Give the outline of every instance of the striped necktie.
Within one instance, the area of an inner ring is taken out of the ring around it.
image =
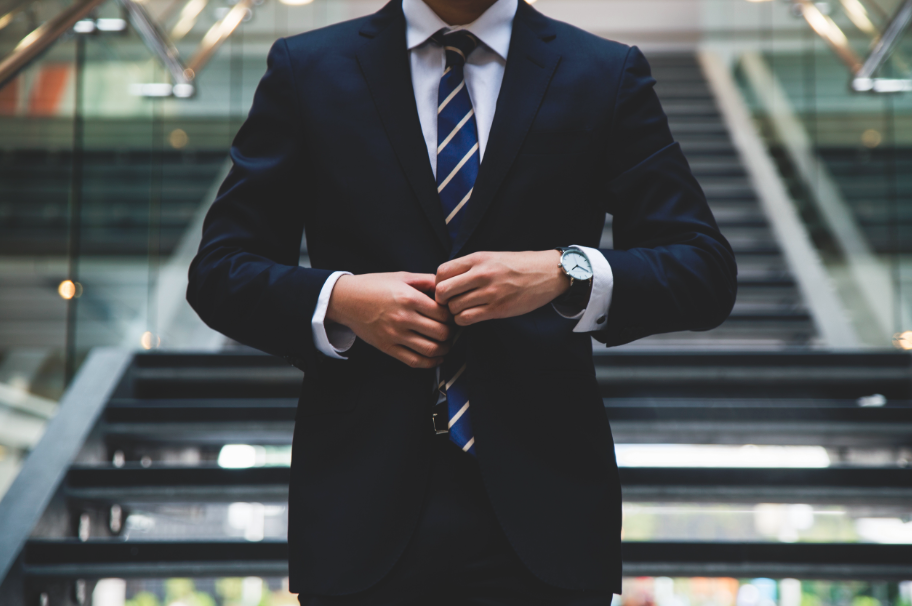
[[[480,155],[475,116],[464,78],[464,66],[469,55],[478,46],[478,40],[469,32],[462,30],[448,34],[438,33],[432,38],[445,49],[446,67],[439,86],[438,101],[438,120],[437,177],[438,193],[445,212],[446,222],[451,243],[455,243],[471,196],[480,165]],[[464,451],[475,454],[474,439],[470,422],[468,393],[466,387],[466,343],[460,331],[456,336],[451,350],[441,367],[439,389],[446,397],[449,439]]]

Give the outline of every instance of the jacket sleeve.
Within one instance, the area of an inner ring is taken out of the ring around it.
[[[629,50],[619,86],[609,143],[609,170],[605,187],[606,212],[613,214],[614,249],[602,251],[611,266],[614,278],[614,289],[605,328],[591,334],[598,340],[610,346],[619,345],[653,334],[687,330],[708,330],[721,324],[730,314],[736,295],[736,265],[731,246],[720,233],[702,190],[693,175],[679,145],[672,138],[665,115],[656,94],[648,63],[640,51],[635,46]]]
[[[233,166],[205,220],[200,248],[189,269],[188,301],[206,324],[236,341],[288,359],[303,368],[317,356],[312,336],[311,320],[322,286],[332,271],[299,267],[300,248],[308,199],[307,160],[302,142],[304,136],[287,45],[283,38],[273,45],[268,56],[268,68],[257,89],[248,118],[235,137],[230,152]]]

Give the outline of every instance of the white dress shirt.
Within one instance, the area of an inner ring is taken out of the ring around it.
[[[482,43],[470,54],[464,68],[466,86],[475,111],[480,159],[483,160],[507,61],[514,17],[520,0],[498,0],[473,23],[463,26],[449,26],[422,0],[403,0],[403,9],[406,21],[406,41],[409,52],[412,81],[420,123],[427,148],[430,165],[436,177],[438,90],[446,61],[444,49],[429,39],[440,30],[454,31],[464,29],[475,35]],[[609,263],[597,249],[576,246],[586,253],[592,265],[593,281],[587,308],[572,316],[556,310],[565,317],[578,320],[573,332],[590,332],[604,327],[613,292],[613,275]],[[347,327],[324,321],[332,291],[338,278],[351,272],[332,273],[322,288],[312,320],[314,344],[320,352],[332,358],[345,359],[342,354],[352,346],[356,335]]]

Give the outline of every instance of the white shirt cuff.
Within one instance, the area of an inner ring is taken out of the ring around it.
[[[341,354],[350,349],[357,336],[348,327],[332,322],[327,322],[325,318],[333,289],[338,279],[344,275],[351,275],[351,272],[337,271],[330,275],[322,287],[311,322],[314,344],[318,351],[331,358],[340,359],[348,359]]]
[[[593,271],[593,278],[589,301],[586,308],[573,315],[564,314],[558,306],[552,305],[557,313],[566,318],[578,320],[573,332],[590,332],[597,331],[605,327],[613,293],[613,273],[608,262],[599,250],[578,245],[573,245],[585,253],[591,263]]]

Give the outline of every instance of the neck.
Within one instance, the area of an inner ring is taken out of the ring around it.
[[[475,21],[489,8],[497,1],[495,0],[423,0],[441,19],[449,25],[464,25],[469,24]]]

